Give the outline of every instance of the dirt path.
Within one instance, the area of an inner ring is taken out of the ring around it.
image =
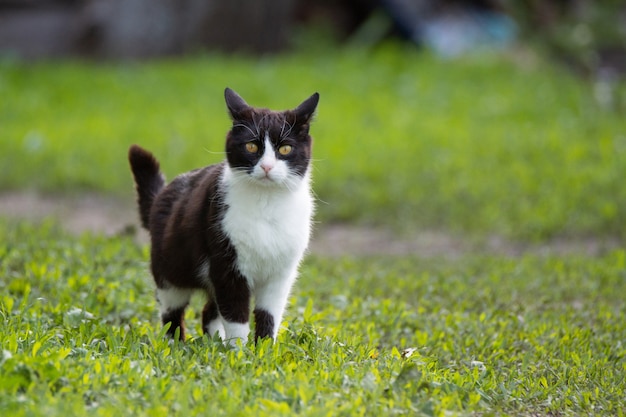
[[[310,249],[313,254],[323,256],[367,256],[380,255],[457,258],[466,254],[480,252],[506,256],[520,256],[526,253],[543,254],[579,254],[596,255],[620,246],[617,240],[582,239],[567,240],[563,239],[544,244],[531,246],[518,244],[494,237],[482,243],[478,243],[444,233],[431,231],[421,231],[415,235],[399,237],[387,229],[344,225],[323,225],[316,225]],[[108,197],[96,194],[85,194],[78,196],[68,196],[48,195],[31,192],[11,192],[0,194],[0,216],[8,219],[37,221],[47,218],[52,218],[60,222],[63,227],[71,233],[77,234],[88,231],[113,235],[123,232],[133,226],[140,228],[132,196],[126,199]],[[143,242],[148,242],[148,233],[142,230],[137,233],[137,238]]]

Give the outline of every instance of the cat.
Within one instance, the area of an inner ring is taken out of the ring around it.
[[[308,132],[320,96],[316,92],[294,109],[280,112],[250,106],[233,90],[226,88],[224,94],[232,126],[226,137],[226,160],[220,163],[193,170],[178,176],[167,185],[158,161],[151,153],[136,145],[130,147],[128,156],[135,183],[141,223],[151,234],[151,271],[155,281],[162,324],[172,323],[166,333],[171,337],[185,338],[184,313],[193,291],[203,291],[208,298],[202,313],[202,330],[211,337],[217,335],[233,346],[240,340],[247,343],[250,331],[250,304],[254,296],[255,341],[268,337],[275,340],[292,286],[295,282],[299,266],[309,242],[314,206],[310,183],[310,171],[312,138]]]

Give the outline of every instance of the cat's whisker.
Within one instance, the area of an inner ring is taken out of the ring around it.
[[[252,135],[253,136],[257,136],[253,130],[248,126],[242,123],[238,123],[240,124],[234,124],[233,127],[243,127],[249,131]],[[257,129],[257,134],[258,132],[258,127]]]
[[[224,151],[212,151],[206,148],[201,148],[207,153],[213,155],[224,155],[227,153]]]
[[[288,119],[284,119],[283,122],[281,129],[280,138],[283,139],[289,137],[293,129],[293,125],[286,120]],[[284,130],[286,124],[289,127],[287,131],[285,132]]]
[[[281,184],[283,186],[290,192],[294,192],[296,190],[297,184],[295,184],[293,180],[289,177],[283,180]]]
[[[316,165],[312,164],[311,168],[315,173],[320,172],[321,172],[319,167]]]
[[[284,138],[289,137],[292,131],[294,126],[285,119],[284,123],[286,123],[289,127],[289,128],[283,135],[281,130],[281,138]],[[284,124],[283,125],[284,127]]]
[[[258,124],[256,120],[256,119],[253,118],[254,127],[256,132],[254,134],[256,138],[260,137],[260,129]]]
[[[330,203],[320,198],[318,194],[314,191],[312,189],[312,195],[315,201],[321,203],[325,205],[329,205]]]
[[[253,121],[256,131],[256,135],[259,139],[261,136],[261,125],[267,116],[267,114],[264,114],[259,121],[257,119],[253,117]]]

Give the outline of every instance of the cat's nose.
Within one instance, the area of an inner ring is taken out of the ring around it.
[[[270,163],[261,163],[260,165],[264,172],[267,174],[273,169],[274,165]]]

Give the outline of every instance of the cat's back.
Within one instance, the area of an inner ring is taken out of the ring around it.
[[[221,163],[190,171],[180,175],[173,179],[156,197],[150,215],[150,230],[153,255],[166,254],[169,260],[176,258],[194,263],[199,259],[206,256],[207,246],[205,231],[212,230],[211,223],[220,216],[221,196],[219,189],[219,182],[225,164]]]

